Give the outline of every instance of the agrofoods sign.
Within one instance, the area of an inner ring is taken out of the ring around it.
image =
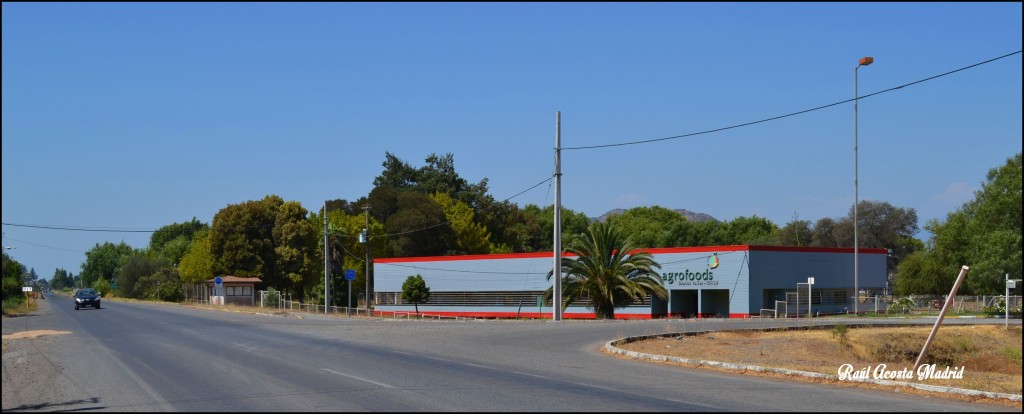
[[[702,272],[694,272],[688,269],[681,272],[662,273],[661,277],[664,282],[671,285],[694,285],[715,286],[719,285],[719,281],[714,279],[713,272],[709,269],[705,270]]]
[[[720,282],[715,280],[712,270],[717,268],[721,264],[716,252],[707,258],[707,269],[702,272],[694,272],[688,269],[681,272],[676,272],[662,273],[661,277],[663,282],[671,285],[708,286],[717,286]]]

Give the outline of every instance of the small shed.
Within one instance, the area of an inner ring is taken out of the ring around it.
[[[257,278],[249,278],[234,276],[221,276],[221,281],[222,289],[216,289],[216,278],[204,281],[210,288],[210,303],[223,305],[228,304],[248,306],[255,306],[255,300],[256,284],[262,283],[261,279]]]

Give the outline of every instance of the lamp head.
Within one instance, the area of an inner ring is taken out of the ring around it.
[[[859,62],[859,66],[865,66],[869,65],[873,63],[873,57],[862,57]]]

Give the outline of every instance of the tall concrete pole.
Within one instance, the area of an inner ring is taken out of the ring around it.
[[[553,239],[554,253],[553,276],[554,280],[553,295],[553,321],[560,321],[562,318],[562,295],[561,262],[562,255],[561,234],[561,181],[560,152],[561,148],[560,143],[560,111],[556,113],[556,137],[555,160],[555,182],[554,229]]]
[[[365,242],[365,297],[367,313],[369,317],[370,305],[370,275],[371,269],[370,258],[369,213],[370,205],[366,204],[363,208],[365,209],[366,215]]]
[[[329,289],[330,275],[329,258],[330,254],[329,245],[329,233],[327,202],[325,199],[324,206],[324,212],[323,216],[324,222],[324,248],[323,252],[324,256],[324,290],[325,314],[327,314],[329,309]]]
[[[859,67],[869,65],[873,63],[873,57],[864,57],[859,60],[859,64],[855,68],[855,143],[854,147],[855,159],[855,191],[854,214],[854,299],[854,314],[858,315],[859,298],[859,252],[858,231],[859,187],[858,183],[859,179],[858,162],[858,103],[859,99],[858,82],[858,71]]]

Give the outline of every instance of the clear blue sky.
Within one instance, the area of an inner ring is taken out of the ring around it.
[[[317,211],[326,199],[356,199],[369,193],[388,150],[418,168],[429,153],[454,153],[457,172],[472,183],[488,177],[492,196],[502,200],[552,176],[556,110],[562,112],[562,147],[601,145],[683,135],[750,122],[852,99],[857,59],[872,55],[876,63],[858,70],[860,96],[892,88],[1021,50],[1022,3],[122,3],[4,3],[2,7],[2,218],[4,223],[146,231],[195,218],[208,223],[223,207],[275,194]],[[854,200],[854,105],[845,104],[747,127],[646,144],[563,152],[563,206],[596,217],[611,209],[653,205],[707,213],[723,221],[757,214],[781,226],[795,217],[809,221],[846,216]],[[917,210],[921,226],[960,207],[984,181],[986,172],[1021,150],[1021,54],[859,101],[859,198]],[[12,257],[49,279],[58,266],[78,275],[87,250],[106,241],[145,248],[151,234],[46,230],[4,225],[3,243]],[[553,203],[553,189],[547,183],[511,200],[520,205]]]

